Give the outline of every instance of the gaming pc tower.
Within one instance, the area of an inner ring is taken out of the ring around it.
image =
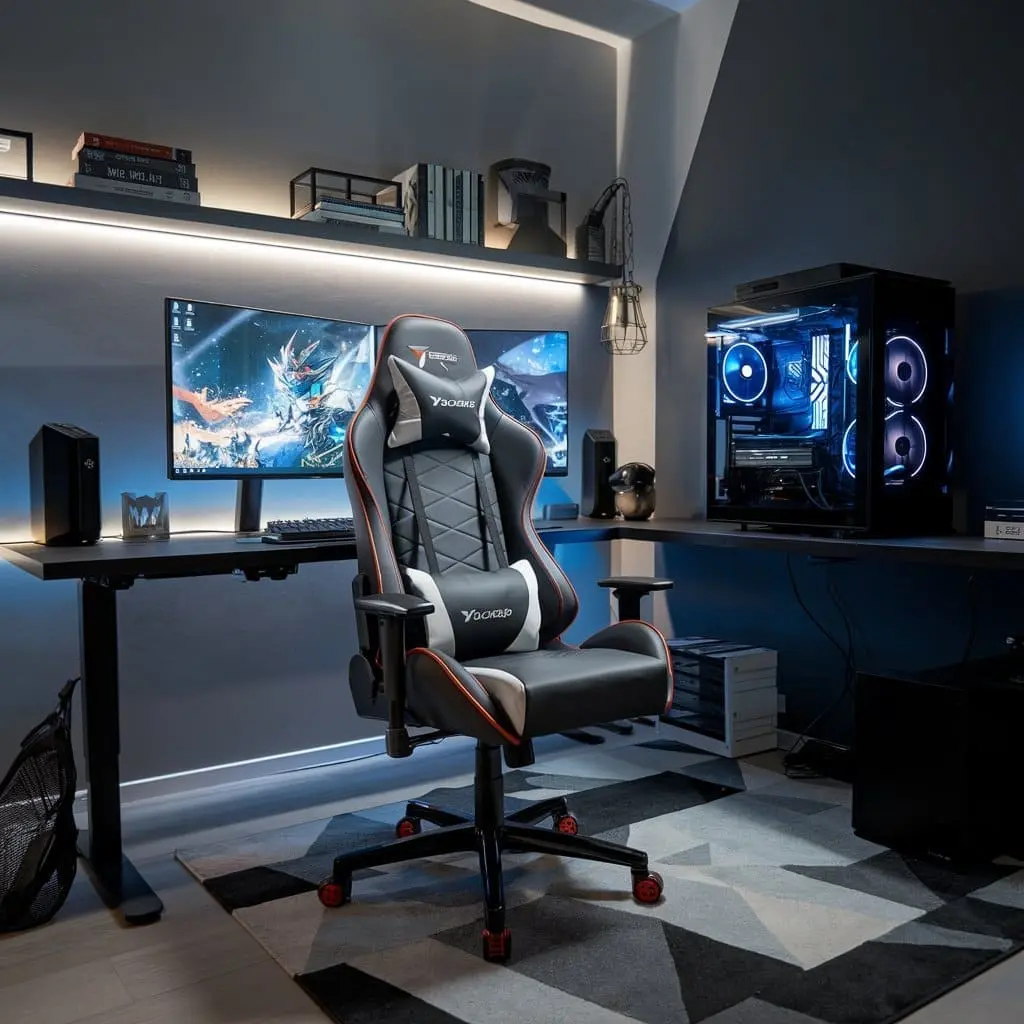
[[[948,427],[951,394],[951,338],[954,315],[954,289],[945,282],[844,264],[739,285],[733,303],[708,310],[708,459],[707,518],[782,528],[879,535],[948,533],[952,516],[947,485],[951,462]]]

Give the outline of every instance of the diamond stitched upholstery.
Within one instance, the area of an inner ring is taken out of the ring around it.
[[[498,565],[492,542],[487,536],[484,516],[478,500],[472,453],[462,447],[435,447],[434,441],[428,450],[409,449],[419,484],[426,516],[431,525],[431,534],[440,572],[444,572],[457,565],[483,570],[495,569]],[[385,459],[384,474],[394,547],[399,563],[410,568],[430,571],[418,533],[411,495],[407,484],[404,465],[400,455]],[[481,455],[486,483],[494,503],[493,483],[489,456]],[[503,533],[499,513],[495,507],[498,529]]]

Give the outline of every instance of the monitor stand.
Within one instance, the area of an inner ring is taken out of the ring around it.
[[[261,506],[262,502],[263,480],[259,478],[246,478],[238,481],[236,497],[235,522],[235,530],[239,533],[259,533],[262,529],[262,517]]]

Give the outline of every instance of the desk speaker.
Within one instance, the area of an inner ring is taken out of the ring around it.
[[[591,428],[585,432],[583,443],[582,492],[582,505],[583,515],[593,518],[607,519],[616,517],[615,493],[608,480],[616,467],[616,439],[611,431]]]
[[[97,436],[70,424],[49,423],[43,425],[29,444],[31,522],[32,539],[38,543],[56,546],[92,545],[99,539],[101,526],[99,444]]]

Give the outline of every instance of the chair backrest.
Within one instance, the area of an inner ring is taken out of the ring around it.
[[[410,644],[425,643],[460,660],[508,651],[530,650],[556,639],[572,622],[579,608],[575,591],[537,535],[532,519],[533,502],[547,463],[544,445],[531,429],[503,413],[488,394],[494,368],[478,369],[468,337],[458,325],[433,317],[405,314],[392,321],[383,334],[368,395],[348,426],[345,453],[345,478],[352,506],[360,571],[367,593],[417,593],[434,603],[436,612]]]

